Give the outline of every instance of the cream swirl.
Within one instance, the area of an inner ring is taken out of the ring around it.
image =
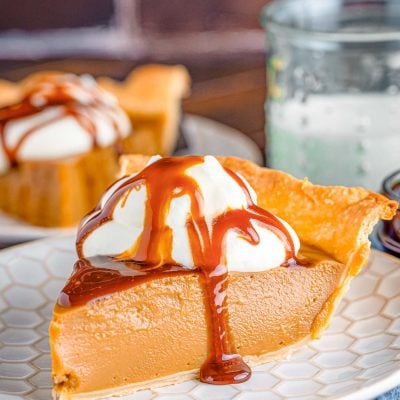
[[[55,74],[35,79],[25,85],[23,98],[19,103],[0,109],[0,173],[5,173],[11,166],[23,161],[60,159],[85,153],[97,146],[102,147],[110,146],[121,138],[127,137],[131,132],[130,120],[112,95],[100,88],[92,77],[88,75],[78,76],[71,74]]]
[[[106,256],[117,256],[133,252],[137,243],[148,229],[145,225],[146,204],[149,195],[145,182],[128,191],[114,205],[107,221],[89,229],[88,234],[79,240],[81,257]],[[194,181],[201,198],[201,213],[204,217],[210,236],[219,217],[228,211],[247,209],[249,201],[248,196],[250,194],[252,204],[257,204],[257,195],[246,180],[236,174],[236,180],[229,174],[213,156],[205,156],[203,161],[187,168],[184,173]],[[249,272],[263,271],[282,265],[287,259],[287,244],[273,227],[254,218],[252,226],[258,239],[256,244],[249,242],[240,231],[234,228],[227,231],[223,243],[225,249],[222,253],[226,259],[220,261],[226,265],[228,271]],[[186,194],[180,195],[178,185],[172,195],[165,221],[168,228],[159,246],[173,246],[167,253],[173,258],[157,260],[160,264],[174,262],[188,269],[196,269],[188,227],[192,205],[190,196]],[[108,189],[97,208],[82,221],[80,231],[84,233],[87,225],[93,223],[111,203],[112,198],[136,175],[132,175],[121,179]],[[296,253],[299,249],[300,243],[297,234],[285,221],[278,219],[290,236]],[[160,157],[153,157],[148,165],[159,162]],[[245,185],[246,190],[239,184],[237,178]],[[172,241],[169,236],[172,231]],[[134,253],[131,259],[135,259]]]

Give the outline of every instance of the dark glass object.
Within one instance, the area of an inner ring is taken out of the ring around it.
[[[398,208],[396,216],[392,220],[388,221],[384,221],[378,233],[379,238],[384,248],[391,253],[399,257],[400,257],[400,208]],[[400,169],[384,179],[382,186],[382,190],[383,194],[389,198],[394,200],[400,202]]]

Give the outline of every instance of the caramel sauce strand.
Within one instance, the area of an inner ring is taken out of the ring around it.
[[[8,145],[7,145],[5,136],[4,131],[4,125],[0,123],[0,139],[1,145],[4,151],[4,152],[9,160],[9,161],[11,164],[14,157],[13,158],[12,152]]]
[[[60,294],[57,301],[64,308],[84,305],[91,301],[103,296],[119,291],[127,289],[133,286],[153,280],[154,278],[171,277],[178,275],[182,275],[195,274],[196,272],[187,270],[173,266],[166,266],[155,270],[143,268],[143,266],[137,264],[129,263],[116,262],[108,257],[97,257],[94,259],[80,259],[75,264],[74,271],[71,277]]]
[[[31,105],[30,102],[22,102],[22,103],[15,105],[5,107],[0,110],[0,126],[1,144],[6,155],[9,161],[10,165],[15,166],[17,163],[17,153],[24,140],[33,132],[29,132],[26,136],[24,132],[18,141],[13,147],[7,144],[6,135],[6,124],[13,119],[21,118],[25,116],[35,115],[38,111],[37,108]],[[32,131],[32,129],[28,130]]]
[[[96,126],[88,116],[83,114],[73,107],[67,107],[65,111],[65,116],[69,116],[75,119],[80,126],[90,135],[92,142],[92,149],[98,147],[97,138],[97,130]]]
[[[111,124],[115,133],[116,139],[122,139],[122,133],[116,119],[115,115],[107,108],[106,107],[102,107],[102,112],[103,116],[106,116]]]
[[[203,382],[215,384],[238,383],[248,380],[251,375],[251,370],[238,354],[234,352],[232,340],[229,336],[227,305],[228,273],[226,255],[226,235],[228,231],[234,230],[244,239],[253,244],[259,243],[259,237],[252,225],[252,215],[245,208],[236,210],[230,210],[216,218],[213,223],[211,245],[211,250],[208,255],[209,261],[202,269],[209,315],[210,337],[209,356],[200,371],[200,378]]]
[[[12,150],[10,152],[10,157],[11,165],[16,164],[17,164],[18,160],[17,159],[18,152],[21,147],[24,143],[34,132],[47,126],[59,120],[61,118],[58,116],[38,124],[31,128],[27,130],[22,134]]]
[[[246,194],[248,206],[253,212],[259,216],[257,219],[269,226],[278,237],[285,243],[287,254],[287,259],[291,260],[295,258],[295,249],[292,237],[284,225],[276,216],[264,209],[254,204],[250,194],[249,189],[245,184],[241,177],[228,168],[224,168],[227,173],[233,178]]]

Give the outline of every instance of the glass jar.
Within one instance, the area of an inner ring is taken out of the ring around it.
[[[267,33],[268,98],[266,103],[267,161],[269,166],[286,171],[300,178],[307,176],[312,182],[320,184],[358,185],[379,191],[381,181],[390,172],[400,167],[400,0],[280,0],[265,6],[262,15],[262,23]]]
[[[382,225],[378,231],[378,237],[385,250],[386,250],[399,257],[400,257],[400,209],[398,209],[396,216],[392,220],[388,221],[383,221]],[[387,197],[400,203],[400,170],[399,170],[387,177],[383,182],[382,187],[382,191]]]

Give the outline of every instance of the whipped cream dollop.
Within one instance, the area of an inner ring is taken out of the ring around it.
[[[110,146],[117,140],[128,136],[131,132],[131,126],[128,116],[119,106],[116,99],[109,93],[99,87],[93,77],[89,75],[78,76],[71,74],[52,74],[32,81],[25,85],[20,103],[0,109],[0,134],[2,138],[0,146],[0,174],[6,172],[12,165],[22,161],[45,160],[60,159],[85,153],[97,146],[102,147]]]
[[[146,205],[149,199],[148,189],[145,182],[138,181],[134,188],[123,192],[123,189],[135,175],[124,177],[107,190],[97,208],[82,221],[80,228],[81,238],[78,233],[78,252],[81,257],[108,256],[118,257],[122,254],[127,255],[134,261],[138,243],[150,230],[146,223]],[[206,224],[210,238],[219,218],[229,211],[247,209],[250,195],[252,204],[257,205],[257,195],[246,180],[236,174],[237,180],[213,156],[204,156],[201,162],[190,166],[182,172],[196,184],[196,198],[200,197],[199,205]],[[256,243],[251,243],[240,230],[233,228],[227,229],[222,244],[225,248],[222,253],[225,258],[222,262],[226,265],[228,271],[247,272],[263,271],[280,266],[288,260],[288,244],[274,227],[254,218],[251,223],[258,239]],[[176,263],[187,269],[196,269],[193,254],[193,248],[188,230],[188,221],[191,215],[193,197],[189,196],[177,183],[170,201],[165,221],[167,228],[161,246],[172,246],[170,253],[172,259],[159,261],[159,263]],[[300,246],[299,238],[291,226],[281,219],[276,218],[290,236],[296,255]],[[161,157],[156,156],[151,158],[147,166],[160,162]],[[123,193],[115,204],[110,205],[118,192]],[[108,215],[104,219],[104,210],[110,210]],[[157,178],[163,181],[163,175]],[[238,183],[242,182],[246,190]],[[87,228],[92,223],[93,228]]]

